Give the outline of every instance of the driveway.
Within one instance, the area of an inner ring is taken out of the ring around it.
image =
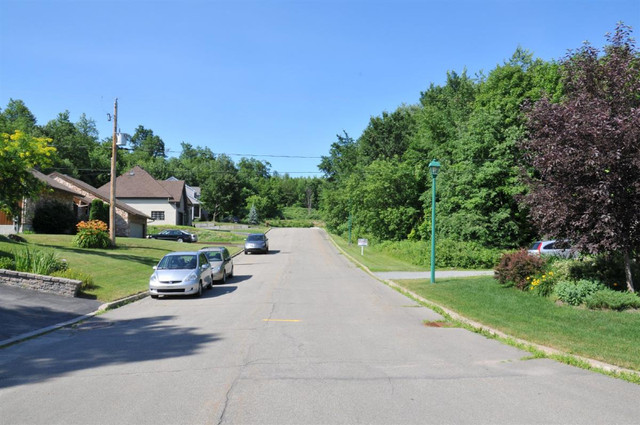
[[[102,303],[95,300],[67,297],[4,285],[0,283],[0,324],[0,345],[13,338],[88,314],[97,310]]]

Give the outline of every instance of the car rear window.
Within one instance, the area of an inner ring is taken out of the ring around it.
[[[220,261],[222,258],[221,253],[216,251],[205,251],[205,254],[208,260],[210,261],[214,260]]]
[[[537,250],[539,247],[541,243],[542,242],[534,242],[530,249],[533,250]]]

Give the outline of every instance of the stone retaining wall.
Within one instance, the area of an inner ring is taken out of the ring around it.
[[[15,271],[0,269],[0,283],[5,285],[40,291],[60,295],[71,297],[76,296],[82,283],[80,280],[76,280],[64,278],[47,276]]]

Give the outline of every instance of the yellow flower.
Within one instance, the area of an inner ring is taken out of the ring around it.
[[[548,274],[551,276],[553,276],[553,271],[550,271]]]

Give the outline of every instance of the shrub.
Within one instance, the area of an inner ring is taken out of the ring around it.
[[[38,203],[34,212],[32,223],[33,229],[36,233],[53,234],[72,234],[76,219],[73,210],[68,205],[56,200],[43,200]]]
[[[555,280],[558,281],[567,280],[565,281],[573,280],[577,280],[572,277],[571,270],[574,265],[577,261],[572,259],[564,259],[557,257],[548,257],[547,261],[548,269],[553,271]]]
[[[316,226],[314,220],[307,220],[293,219],[291,220],[268,220],[265,224],[270,227],[282,227],[303,228],[308,228]]]
[[[105,223],[99,220],[94,220],[87,222],[80,222],[77,226],[77,233],[73,240],[73,245],[83,248],[106,248],[110,246],[111,241],[107,232],[108,227]]]
[[[436,242],[436,262],[437,266],[464,268],[485,268],[489,269],[495,267],[502,255],[502,251],[497,249],[487,248],[481,243],[466,241],[457,241],[450,239],[444,239]]]
[[[554,292],[558,298],[561,301],[574,306],[578,306],[585,302],[586,298],[598,291],[604,289],[604,287],[599,281],[587,280],[583,279],[576,282],[566,281],[560,281],[555,285]]]
[[[0,257],[0,269],[15,270],[15,260],[11,257],[4,256]]]
[[[601,281],[610,287],[615,287],[614,283],[623,284],[626,280],[624,269],[624,262],[622,256],[618,254],[602,254],[595,256],[588,256],[579,261],[575,261],[571,264],[570,271],[571,278],[574,280],[584,279]],[[636,262],[632,262],[632,275],[635,282],[640,281],[640,265]]]
[[[89,216],[89,221],[98,220],[108,223],[109,221],[109,217],[110,213],[108,204],[99,199],[94,199],[91,203],[90,207]]]
[[[49,275],[54,272],[68,269],[67,268],[67,264],[65,260],[59,260],[54,251],[43,251],[36,249],[31,249],[26,246],[23,250],[14,252],[15,262],[15,270],[18,271],[43,275]]]
[[[72,269],[68,269],[63,271],[59,271],[52,273],[52,276],[65,278],[70,279],[78,280],[82,281],[82,285],[80,287],[81,291],[95,287],[94,281],[92,276],[86,273]]]
[[[554,289],[557,278],[553,271],[548,271],[540,275],[532,277],[527,277],[527,281],[529,282],[529,290],[534,292],[535,294],[546,297],[552,294]]]
[[[609,289],[602,289],[592,294],[585,299],[586,306],[591,309],[608,309],[620,311],[633,308],[640,308],[640,298],[636,293],[616,291]]]
[[[444,239],[436,242],[436,263],[438,267],[452,267],[473,269],[474,268],[493,268],[500,257],[501,253],[498,249],[485,248],[480,244],[473,242],[464,242]],[[425,267],[429,265],[430,257],[430,244],[426,241],[420,241],[405,240],[401,241],[385,241],[380,243],[381,249],[396,258],[403,260],[408,261],[412,264]]]
[[[503,254],[498,264],[495,269],[495,278],[503,285],[508,286],[512,285],[522,290],[528,289],[529,283],[533,276],[539,275],[543,272],[546,262],[544,258],[529,255],[526,249],[514,252]]]

